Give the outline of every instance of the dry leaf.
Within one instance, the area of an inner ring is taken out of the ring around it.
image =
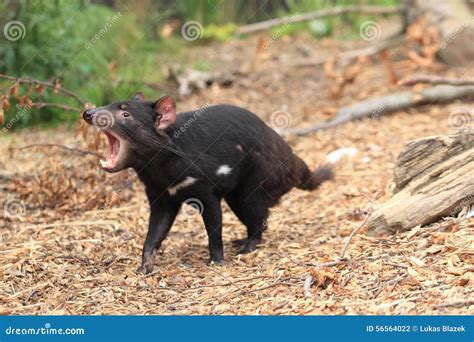
[[[44,88],[43,87],[41,84],[36,84],[35,89],[35,93],[37,94],[41,94]]]
[[[19,83],[15,83],[15,84],[10,90],[10,95],[14,97],[14,98],[18,98],[19,94],[19,85],[20,87]]]
[[[55,94],[57,94],[61,88],[61,81],[58,79],[57,78],[54,84],[54,90],[53,90]]]

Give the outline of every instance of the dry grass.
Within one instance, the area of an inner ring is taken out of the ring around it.
[[[346,146],[357,147],[359,154],[341,164],[335,181],[324,184],[316,193],[294,190],[283,198],[280,205],[273,210],[261,249],[240,257],[229,241],[245,236],[245,229],[225,206],[224,236],[227,265],[221,267],[207,266],[207,238],[201,219],[181,214],[155,260],[155,272],[148,276],[134,274],[140,263],[141,248],[146,232],[148,209],[142,187],[129,173],[113,176],[100,171],[95,157],[53,148],[18,150],[21,146],[40,142],[69,144],[84,148],[85,144],[71,132],[60,130],[16,133],[2,140],[0,148],[0,170],[5,173],[0,179],[1,203],[21,200],[25,207],[18,217],[0,219],[0,311],[4,314],[358,314],[472,314],[474,271],[474,220],[458,224],[439,223],[392,236],[370,237],[362,231],[354,237],[346,253],[347,261],[332,267],[317,268],[317,264],[337,259],[349,233],[363,222],[367,210],[388,198],[393,167],[398,153],[408,140],[430,135],[449,133],[448,115],[463,103],[446,106],[427,106],[375,120],[354,122],[304,138],[289,137],[294,150],[310,165],[315,166],[332,150]],[[307,69],[287,70],[275,74],[277,60],[263,60],[249,77],[229,89],[215,88],[180,103],[181,110],[195,108],[206,103],[230,103],[246,106],[268,120],[272,112],[285,105],[292,116],[293,126],[300,126],[328,118],[328,108],[343,105],[360,99],[397,90],[389,83],[382,64],[369,65],[362,70],[355,83],[347,86],[340,98],[329,100],[325,77]],[[311,287],[311,298],[304,298],[303,283],[309,273],[316,281]],[[275,51],[287,51],[287,46],[277,46]],[[381,194],[373,204],[369,202],[377,193]],[[229,44],[228,49],[239,48]]]

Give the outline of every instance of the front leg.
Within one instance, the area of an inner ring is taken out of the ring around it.
[[[224,260],[223,244],[222,239],[222,214],[220,200],[217,196],[212,195],[205,199],[204,201],[203,213],[202,214],[206,229],[209,241],[210,261],[222,264]]]
[[[167,235],[170,229],[173,224],[180,207],[180,204],[155,204],[151,203],[151,208],[148,232],[144,243],[142,257],[142,264],[138,271],[147,274],[152,272],[154,251],[160,247],[162,242]]]

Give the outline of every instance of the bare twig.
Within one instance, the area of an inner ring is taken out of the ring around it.
[[[230,283],[235,287],[242,291],[242,293],[247,293],[248,291],[235,283],[235,282],[230,279],[222,273],[216,270],[212,267],[208,266],[207,268],[213,272],[217,274],[222,277]]]
[[[19,150],[23,150],[36,147],[45,148],[55,147],[70,151],[79,153],[85,155],[92,155],[99,158],[102,158],[102,156],[96,153],[79,149],[77,148],[69,147],[64,145],[58,144],[32,144],[19,148]]]
[[[306,298],[311,298],[312,296],[310,288],[313,282],[313,278],[311,274],[308,274],[305,279],[304,282],[303,286],[304,296]]]
[[[373,211],[372,207],[367,211],[367,213],[362,224],[355,228],[351,233],[347,239],[341,252],[339,257],[339,261],[343,260],[345,256],[345,254],[351,241],[355,234],[361,230],[364,227]],[[381,192],[382,191],[378,191],[373,198],[369,200],[369,205],[372,206],[373,202],[377,199]]]
[[[343,248],[341,252],[339,257],[339,261],[340,261],[345,258],[345,254],[351,241],[354,236],[358,232],[364,227],[368,220],[373,210],[371,208],[367,213],[363,222],[351,232],[345,243]]]
[[[443,103],[470,96],[474,96],[474,86],[462,86],[441,85],[425,89],[420,92],[409,91],[392,94],[385,96],[364,101],[348,106],[339,109],[334,119],[305,128],[296,128],[285,130],[286,132],[302,136],[322,130],[335,127],[350,121],[360,119],[366,117],[371,117],[374,119],[380,116],[396,111],[428,103]]]
[[[403,275],[399,277],[385,282],[375,288],[368,290],[370,291],[374,291],[372,298],[373,299],[377,298],[384,289],[388,286],[395,286],[408,276],[408,274],[403,274]]]
[[[36,102],[31,104],[31,107],[35,107],[39,109],[46,107],[50,107],[62,109],[75,112],[81,113],[82,111],[81,109],[67,105],[63,104],[49,103],[40,102]]]
[[[363,222],[352,231],[346,241],[339,256],[338,260],[322,263],[317,265],[316,268],[331,267],[336,266],[343,262],[344,262],[345,254],[352,239],[355,235],[358,232],[364,227],[368,220],[373,210],[372,207],[367,213]],[[303,286],[303,289],[305,298],[311,298],[311,294],[310,287],[314,279],[312,275],[308,274],[305,279]],[[369,201],[369,206],[376,200],[380,193],[380,191]]]
[[[426,83],[436,85],[442,84],[446,84],[456,86],[461,86],[474,85],[474,78],[460,78],[446,77],[431,75],[416,75],[400,81],[399,85],[408,86],[421,83]]]
[[[308,13],[300,14],[296,14],[292,16],[288,16],[281,18],[277,18],[240,27],[236,33],[240,35],[247,34],[251,34],[269,29],[276,26],[285,25],[312,20],[332,16],[336,16],[348,13],[375,14],[394,14],[401,13],[404,9],[401,7],[373,6],[354,5],[349,6],[342,6],[330,8]]]
[[[0,74],[0,79],[4,79],[13,81],[20,84],[36,84],[55,89],[56,91],[60,92],[65,95],[74,99],[75,100],[84,107],[86,106],[86,102],[81,99],[81,98],[71,91],[67,90],[62,87],[57,87],[57,85],[53,83],[39,80],[27,77],[28,78],[18,78],[16,77],[3,74]]]
[[[383,263],[388,265],[391,266],[404,269],[408,269],[409,267],[405,265],[395,263],[388,261],[383,261]]]
[[[231,282],[224,282],[226,283],[221,283],[206,285],[199,285],[192,287],[185,288],[183,291],[195,290],[204,288],[217,287],[223,287],[228,286],[234,284]],[[234,283],[236,283],[254,280],[262,280],[260,279],[272,278],[269,276],[254,276],[256,277],[252,277],[235,280]]]
[[[282,286],[280,285],[289,286],[295,285],[295,283],[290,283],[284,280],[280,281],[277,281],[273,283],[263,287],[251,290],[245,290],[246,292],[246,294],[248,294],[261,291],[264,290],[277,286]],[[290,279],[292,278],[287,278]]]
[[[337,261],[333,261],[321,263],[317,265],[318,268],[331,267],[336,266],[343,262],[343,260],[335,260]]]

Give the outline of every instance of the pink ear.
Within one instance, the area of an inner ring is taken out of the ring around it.
[[[137,94],[136,92],[132,98],[132,100],[139,101],[144,101],[144,94],[141,92],[137,92]]]
[[[174,123],[176,119],[176,104],[173,98],[169,96],[162,96],[155,104],[155,111],[157,114],[155,125],[156,129],[164,129]]]

